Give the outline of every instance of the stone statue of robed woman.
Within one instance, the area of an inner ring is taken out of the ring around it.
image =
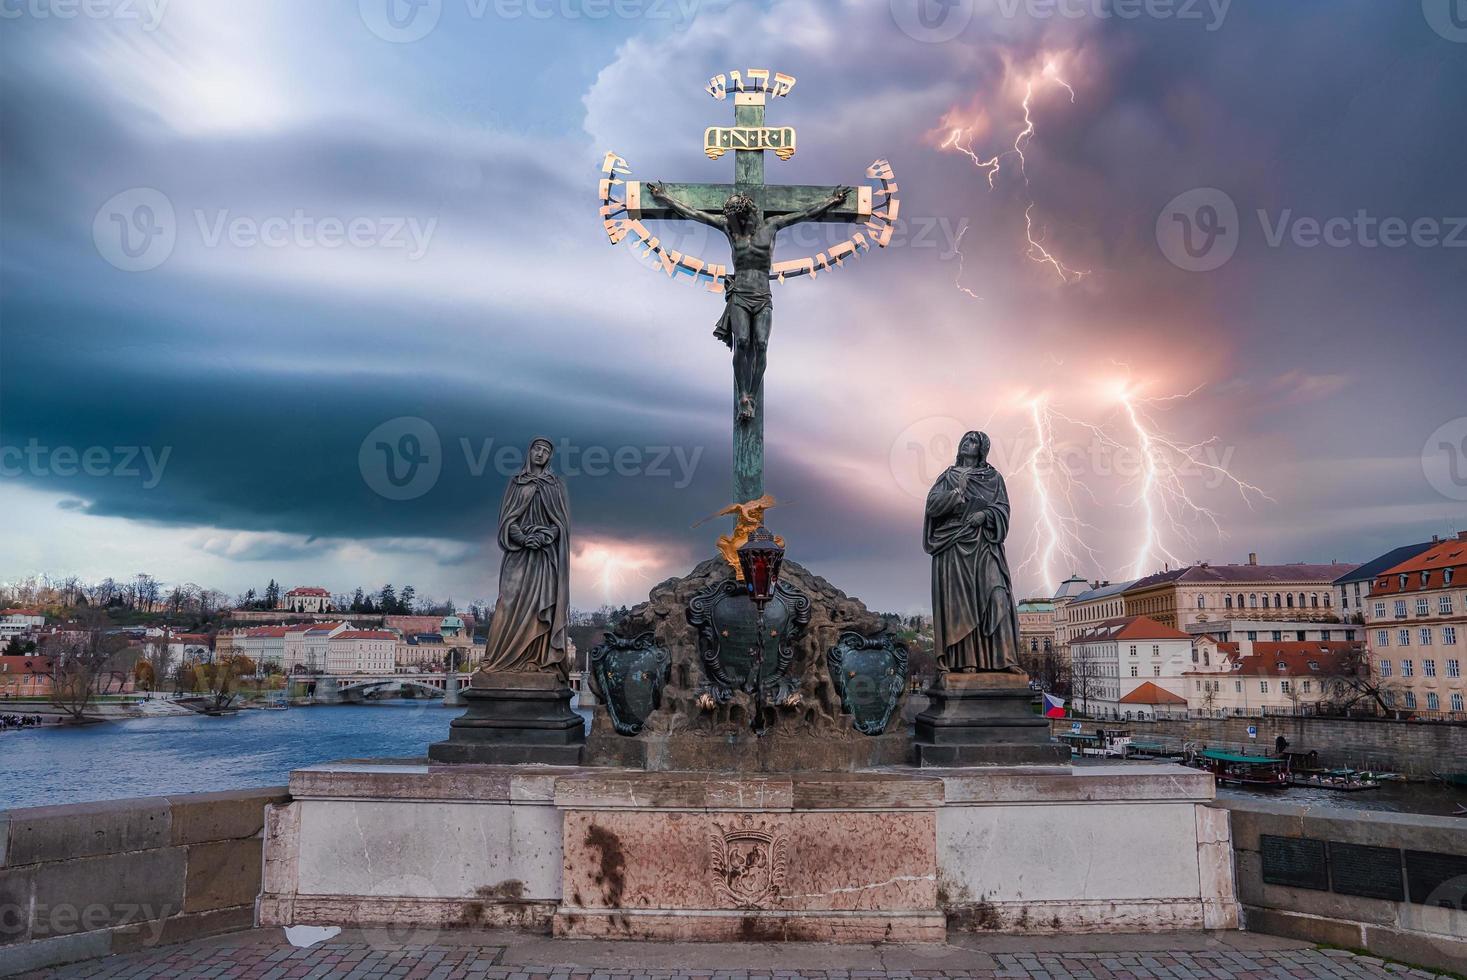
[[[970,431],[960,441],[956,463],[943,473],[927,496],[924,526],[924,549],[931,555],[934,623],[934,651],[942,670],[957,672],[996,671],[1022,672],[1017,663],[1019,632],[1012,582],[1004,546],[1010,523],[1010,504],[1003,478],[987,460],[991,440],[984,432]]]
[[[499,592],[487,638],[481,673],[556,672],[563,682],[569,678],[567,615],[569,603],[569,552],[570,530],[567,495],[563,481],[548,468],[554,447],[548,439],[538,438],[530,444],[524,468],[509,481],[503,496],[498,528],[498,541],[503,552]]]
[[[548,467],[554,450],[551,440],[540,438],[531,442],[523,469],[511,478],[503,496],[497,538],[503,552],[499,590],[482,662],[462,695],[468,710],[450,723],[449,739],[429,745],[429,759],[441,763],[577,765],[585,738],[583,718],[570,707],[568,635],[570,528],[566,487]]]

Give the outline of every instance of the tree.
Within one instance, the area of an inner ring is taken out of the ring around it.
[[[36,648],[36,643],[17,634],[12,636],[4,649],[4,656],[24,656],[34,652]]]
[[[280,598],[280,588],[276,581],[272,578],[267,585],[263,600],[264,605],[263,608],[270,609],[274,609],[279,606]]]
[[[82,721],[97,692],[98,680],[106,673],[118,650],[127,646],[126,637],[108,634],[104,627],[105,618],[100,616],[90,617],[82,629],[47,638],[44,653],[50,660],[50,702],[74,721]]]
[[[254,675],[256,671],[256,665],[252,659],[242,654],[231,654],[217,658],[213,663],[199,664],[194,667],[194,673],[198,679],[199,686],[206,690],[214,708],[221,709],[228,707],[234,699],[233,688],[239,678]]]
[[[399,611],[403,614],[408,615],[412,615],[414,611],[414,605],[416,597],[416,591],[412,585],[405,585],[400,593],[398,601],[399,605]]]
[[[174,672],[174,656],[171,643],[171,632],[165,629],[162,635],[148,642],[147,647],[147,660],[150,666],[154,682],[155,689],[158,682],[167,678]]]
[[[389,583],[384,586],[379,595],[379,601],[380,611],[384,614],[396,614],[398,611],[398,600],[393,586]]]
[[[252,588],[247,590],[241,598],[240,607],[247,609],[252,609],[257,608],[258,604],[257,594]]]

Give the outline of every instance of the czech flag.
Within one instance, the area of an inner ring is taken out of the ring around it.
[[[1047,693],[1042,694],[1044,715],[1049,718],[1062,718],[1066,717],[1065,706],[1064,700]]]

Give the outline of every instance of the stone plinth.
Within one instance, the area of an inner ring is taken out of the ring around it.
[[[584,719],[569,706],[574,693],[557,674],[546,672],[481,672],[474,674],[468,690],[461,692],[468,709],[450,723],[449,739],[429,746],[429,757],[435,762],[506,765],[523,764],[577,766],[585,738]]]
[[[946,936],[945,920],[937,906],[936,814],[941,802],[941,783],[904,776],[864,774],[848,778],[787,776],[741,777],[689,773],[584,774],[557,781],[556,803],[565,813],[562,901],[553,921],[557,937],[719,941],[940,941]]]
[[[1068,763],[1069,747],[1051,742],[1048,720],[1032,710],[1034,694],[1025,675],[1014,673],[949,673],[940,674],[928,692],[930,706],[916,717],[915,761],[924,767],[1043,765]]]
[[[397,763],[319,765],[291,774],[291,803],[271,809],[267,823],[262,925],[312,924],[432,930],[455,926],[508,926],[578,937],[716,940],[930,941],[953,929],[1035,933],[1225,929],[1238,927],[1228,815],[1212,806],[1213,776],[1178,766],[1017,767],[950,770],[899,768],[854,773],[734,774]]]

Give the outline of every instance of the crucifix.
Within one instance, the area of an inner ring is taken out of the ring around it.
[[[878,187],[765,184],[765,154],[772,151],[781,161],[791,158],[797,146],[794,128],[765,126],[767,98],[787,96],[795,83],[794,77],[761,69],[715,75],[706,90],[719,101],[734,93],[734,126],[706,128],[703,149],[710,160],[734,152],[734,183],[644,183],[615,177],[629,172],[624,160],[609,152],[603,167],[601,215],[613,244],[630,235],[668,276],[686,275],[725,295],[725,308],[713,334],[732,350],[735,386],[733,438],[734,501],[751,502],[763,496],[764,400],[763,380],[772,320],[770,281],[801,275],[813,276],[874,245],[886,246],[898,213],[897,188],[889,165],[880,160],[867,169],[867,176],[881,180]],[[646,219],[699,221],[726,234],[732,254],[733,270],[667,248],[640,223]],[[774,263],[774,239],[781,229],[806,221],[863,223],[871,237],[859,233],[815,256]]]

